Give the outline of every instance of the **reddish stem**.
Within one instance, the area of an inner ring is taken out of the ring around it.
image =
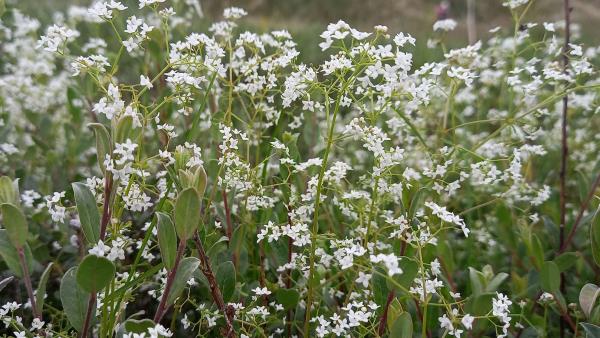
[[[85,320],[83,326],[81,334],[81,338],[87,338],[89,335],[88,330],[89,332],[91,318],[97,295],[94,291],[90,296],[88,303]]]
[[[107,226],[111,216],[110,203],[110,199],[112,191],[112,179],[110,175],[105,176],[104,193],[104,197],[103,212],[101,222],[100,236],[100,240],[104,240],[106,232]]]
[[[378,335],[381,336],[384,334],[387,321],[388,312],[390,305],[394,298],[395,294],[394,290],[391,290],[388,294],[388,295],[385,307],[381,317],[378,329]]]
[[[36,304],[35,297],[33,291],[31,280],[28,267],[26,262],[23,247],[17,248],[18,256],[21,267],[23,274],[23,279],[30,301],[33,313],[35,317],[41,319],[41,314],[38,310]]]
[[[158,324],[161,320],[165,313],[167,308],[167,304],[166,303],[171,290],[172,286],[174,280],[182,257],[186,247],[186,240],[180,240],[178,247],[177,253],[173,268],[168,274],[166,283],[165,288],[161,297],[161,300],[158,307],[154,317],[154,322]]]
[[[596,190],[600,185],[600,173],[599,173],[593,183],[584,202],[581,206],[575,221],[567,237],[558,253],[562,253],[568,248],[571,243],[579,225],[580,225],[583,215],[587,209],[594,195]]]
[[[236,337],[232,322],[233,320],[232,313],[228,312],[224,302],[223,297],[211,267],[210,260],[205,251],[199,237],[197,231],[194,236],[194,240],[198,251],[198,255],[201,262],[201,270],[207,279],[212,297],[218,308],[223,314],[226,324],[226,329],[227,331],[226,336],[229,338]]]

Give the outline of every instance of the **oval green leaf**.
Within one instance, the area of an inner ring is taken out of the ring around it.
[[[106,158],[111,152],[111,146],[109,133],[107,129],[102,124],[98,123],[91,123],[87,125],[94,131],[96,138],[96,144],[97,156],[98,164],[102,172],[106,175],[104,162]]]
[[[20,264],[18,255],[17,250],[13,245],[9,239],[6,229],[0,229],[0,255],[5,263],[15,276],[20,278],[24,275]],[[23,247],[25,254],[25,259],[28,266],[30,274],[33,268],[33,262],[31,250],[27,244]]]
[[[217,283],[221,292],[223,296],[223,299],[226,303],[230,301],[233,296],[235,291],[236,277],[236,273],[234,264],[230,261],[221,263],[217,268],[216,275]]]
[[[283,309],[289,310],[295,308],[298,303],[300,295],[298,291],[294,289],[280,289],[276,291],[275,296],[277,302],[281,304],[285,308]]]
[[[113,263],[106,258],[93,255],[87,255],[82,261],[77,270],[77,282],[83,290],[91,293],[99,291],[106,287],[115,276],[115,267]]]
[[[411,316],[409,312],[404,312],[400,314],[392,326],[390,332],[390,337],[405,338],[412,338],[413,328]]]
[[[83,183],[77,182],[72,184],[76,204],[83,233],[89,244],[96,244],[100,238],[100,214],[97,207],[95,198],[88,186]]]
[[[200,221],[200,198],[198,192],[193,188],[188,188],[180,192],[175,205],[174,218],[176,231],[180,240],[187,240],[192,235]]]
[[[161,255],[163,262],[165,266],[168,270],[172,270],[175,262],[177,251],[177,238],[174,226],[172,222],[170,217],[165,213],[157,212],[157,228],[158,242]]]
[[[60,288],[60,296],[64,312],[66,315],[69,322],[73,328],[80,332],[82,329],[88,305],[90,294],[81,289],[77,283],[76,276],[77,267],[73,267],[66,272],[61,281]],[[92,318],[95,318],[95,308],[94,306]]]
[[[558,293],[560,286],[560,272],[558,266],[552,261],[545,261],[541,268],[540,275],[541,285],[543,290],[547,292],[555,294]]]
[[[588,319],[590,315],[596,303],[597,299],[600,294],[600,288],[593,284],[589,283],[584,285],[580,292],[579,296],[579,300],[580,306]]]
[[[0,208],[2,213],[3,223],[7,232],[10,241],[14,247],[18,248],[22,248],[26,243],[27,238],[28,234],[28,224],[25,216],[21,210],[14,205],[5,203],[5,204],[0,205]]]
[[[170,292],[167,299],[167,304],[168,306],[172,305],[181,294],[185,288],[188,282],[193,275],[194,271],[199,267],[200,263],[199,259],[195,257],[186,257],[180,261],[174,281]]]

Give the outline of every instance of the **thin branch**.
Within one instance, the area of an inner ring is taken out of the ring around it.
[[[592,199],[595,194],[596,189],[600,186],[600,174],[599,172],[591,187],[586,197],[579,210],[578,214],[574,223],[565,241],[560,249],[558,253],[562,253],[568,248],[571,243],[576,232],[583,218],[583,215],[587,209]]]
[[[559,253],[565,242],[566,207],[567,194],[566,189],[568,150],[568,133],[567,129],[568,95],[563,96],[561,136],[561,164],[559,176],[560,182],[560,215],[559,238],[559,250],[556,252]],[[563,73],[567,74],[568,70],[569,60],[568,56],[570,39],[570,13],[571,9],[569,0],[564,0],[565,32],[565,40],[562,53],[563,61]],[[567,313],[560,322],[560,336],[563,338],[565,333],[565,320],[573,328],[572,323]],[[564,293],[566,289],[564,274],[561,273],[560,280],[560,290]]]
[[[381,317],[378,329],[378,335],[381,336],[384,334],[387,321],[388,312],[390,305],[394,298],[395,294],[394,290],[391,290],[388,294],[388,295],[385,307]]]
[[[35,317],[41,319],[41,314],[37,308],[35,298],[33,291],[31,280],[28,267],[25,258],[24,249],[20,246],[17,250],[19,261],[23,274],[23,278],[31,305],[33,313]]]
[[[87,338],[89,335],[90,324],[92,315],[93,309],[95,305],[96,299],[97,296],[95,292],[90,295],[90,297],[88,303],[85,320],[83,326],[82,330],[81,335],[82,338]]]
[[[202,272],[207,279],[212,297],[218,308],[223,314],[226,325],[226,337],[231,338],[236,337],[232,322],[233,320],[233,313],[230,313],[227,309],[224,302],[223,297],[210,264],[210,260],[204,249],[197,232],[194,235],[194,239],[198,253],[199,258],[201,263],[200,267]]]
[[[186,247],[186,240],[180,240],[178,247],[177,253],[173,268],[168,274],[166,283],[165,288],[161,297],[161,300],[155,314],[154,319],[153,319],[155,323],[159,323],[164,315],[166,311],[167,307],[167,300],[169,295],[182,257]]]

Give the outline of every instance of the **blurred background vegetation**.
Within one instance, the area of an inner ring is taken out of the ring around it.
[[[447,41],[452,46],[462,46],[468,43],[467,16],[468,1],[473,5],[473,14],[476,39],[484,39],[489,36],[488,30],[498,26],[512,29],[512,20],[510,11],[501,5],[505,0],[194,0],[200,2],[205,18],[200,18],[193,24],[200,29],[205,29],[209,23],[220,19],[223,9],[230,6],[242,7],[250,13],[245,22],[252,29],[260,31],[275,29],[286,29],[292,33],[299,46],[301,57],[305,62],[320,62],[320,55],[318,45],[320,41],[319,35],[325,28],[328,23],[342,19],[355,27],[366,31],[379,24],[388,26],[391,34],[402,31],[409,33],[418,39],[418,44],[413,52],[417,63],[422,53],[428,53],[426,46],[427,39],[432,33],[432,26],[442,11],[447,17],[455,19],[458,23],[457,29],[449,34]],[[571,0],[573,8],[574,35],[587,46],[598,46],[600,42],[598,27],[600,23],[600,0]],[[71,5],[88,6],[93,0],[6,0],[9,5],[39,19],[45,23],[52,22],[54,12],[64,11]],[[535,1],[526,18],[525,22],[561,22],[563,15],[563,0],[532,0]],[[137,8],[138,0],[120,0],[128,6]],[[182,2],[187,0],[168,0]],[[447,6],[445,12],[440,9]]]

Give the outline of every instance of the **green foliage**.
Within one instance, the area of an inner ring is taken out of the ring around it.
[[[200,262],[197,258],[193,257],[186,257],[181,260],[176,273],[173,285],[168,296],[167,303],[168,305],[172,305],[182,293],[186,286],[188,280],[194,275],[194,271],[198,269]]]
[[[157,219],[157,232],[158,242],[161,254],[162,259],[165,266],[168,270],[172,270],[175,263],[177,252],[177,237],[174,226],[169,216],[164,213],[159,212],[156,213]]]
[[[107,258],[89,254],[83,259],[78,267],[76,276],[78,285],[85,291],[91,293],[97,292],[108,286],[115,276],[115,265]]]
[[[60,285],[60,298],[63,310],[69,321],[72,327],[81,332],[83,326],[90,296],[90,294],[82,289],[79,285],[76,276],[78,269],[77,267],[72,267],[63,275]],[[92,313],[96,312],[95,307]],[[94,314],[91,318],[95,318]]]
[[[83,183],[76,182],[72,184],[77,209],[82,230],[88,243],[94,245],[100,240],[100,215],[96,203],[96,199],[88,187]]]
[[[192,188],[187,188],[180,192],[175,203],[174,212],[175,229],[180,240],[185,241],[191,237],[200,222],[200,198],[196,189]]]
[[[26,218],[22,211],[17,207],[11,204],[5,204],[0,204],[0,208],[2,215],[3,222],[9,239],[11,243],[15,248],[19,249],[25,246],[27,242],[28,232],[28,223]]]

